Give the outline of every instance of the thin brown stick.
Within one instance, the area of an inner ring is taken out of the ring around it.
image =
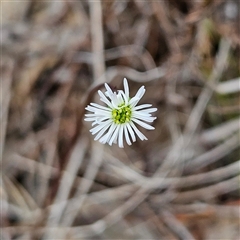
[[[183,224],[175,218],[175,216],[169,211],[164,209],[160,209],[159,214],[160,215],[162,220],[169,229],[176,235],[179,240],[194,240],[195,238],[193,236]]]
[[[94,82],[100,85],[100,77],[104,74],[105,68],[105,64],[103,52],[104,47],[103,42],[103,38],[102,15],[102,9],[101,2],[93,2],[89,1],[90,11],[91,28],[92,44],[92,50],[94,55],[93,64]],[[75,192],[74,197],[79,199],[78,210],[74,212],[66,217],[62,218],[61,224],[65,226],[71,226],[72,223],[77,215],[78,211],[81,207],[84,200],[86,198],[86,194],[89,190],[97,173],[102,161],[103,150],[103,146],[99,143],[95,143],[93,146],[90,163],[88,164],[87,169],[84,175],[83,181],[80,184],[79,189]],[[65,211],[69,211],[67,209],[72,207],[68,205]],[[88,181],[84,181],[84,179],[88,179]]]
[[[2,160],[5,142],[6,130],[7,126],[8,118],[9,105],[11,97],[11,91],[13,75],[14,63],[11,59],[7,59],[5,64],[8,66],[5,66],[0,66],[2,71],[1,77],[2,77],[1,81],[0,92],[1,96],[0,103],[1,106],[0,119],[0,163]],[[5,71],[2,70],[5,67]]]

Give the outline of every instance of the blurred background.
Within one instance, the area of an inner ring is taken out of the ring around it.
[[[240,71],[239,52],[240,48],[239,19],[239,0],[155,0],[141,1],[137,0],[87,1],[47,1],[25,0],[21,1],[1,1],[1,158],[1,239],[33,240],[68,239],[154,239],[171,240],[239,239],[240,231],[239,215],[240,159],[239,149]],[[149,103],[158,108],[153,131],[141,130],[147,137],[148,141],[137,140],[132,146],[125,145],[124,149],[95,142],[89,130],[92,126],[83,121],[86,105],[98,99],[96,91],[102,88],[102,83],[107,82],[116,89],[122,89],[122,81],[125,76],[129,81],[131,97],[143,84],[147,91],[140,103]]]

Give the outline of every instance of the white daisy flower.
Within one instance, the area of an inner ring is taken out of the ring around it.
[[[124,78],[124,91],[120,90],[113,92],[109,86],[109,85],[105,83],[106,90],[105,94],[99,90],[98,92],[101,101],[105,103],[108,106],[103,106],[95,103],[91,103],[85,109],[92,113],[86,114],[85,121],[93,121],[92,126],[94,126],[90,131],[93,135],[97,134],[93,140],[99,140],[99,142],[103,144],[107,143],[111,145],[118,142],[119,147],[122,148],[124,147],[123,142],[124,137],[128,145],[130,145],[136,141],[136,135],[142,140],[148,140],[139,130],[136,125],[137,124],[146,129],[151,130],[155,129],[154,127],[146,123],[147,122],[152,123],[156,118],[150,114],[158,110],[155,108],[148,108],[152,106],[151,104],[145,104],[137,106],[138,103],[143,96],[146,90],[144,86],[141,87],[133,98],[129,98],[129,88],[128,83],[126,78]]]

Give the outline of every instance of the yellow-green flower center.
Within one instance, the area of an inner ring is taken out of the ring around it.
[[[117,124],[122,124],[130,121],[132,113],[131,108],[130,106],[125,106],[119,109],[114,109],[112,112],[113,121]]]

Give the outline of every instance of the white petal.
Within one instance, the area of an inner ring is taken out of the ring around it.
[[[132,128],[128,122],[127,125],[126,125],[131,136],[133,142],[137,141],[136,140],[136,138],[133,130],[132,129]]]
[[[124,85],[124,89],[125,95],[127,98],[128,100],[129,98],[129,89],[128,82],[126,78],[124,78],[124,83],[123,81]]]
[[[105,127],[104,127],[100,130],[102,131],[98,131],[100,132],[95,136],[94,140],[97,140],[102,136],[112,123],[107,124]]]
[[[104,106],[102,106],[98,104],[94,103],[91,103],[89,104],[100,109],[107,110],[105,111],[110,111],[113,110]]]
[[[102,110],[103,109],[98,109],[94,107],[88,105],[85,109],[91,112],[93,112],[97,114],[98,114],[107,115],[105,114],[109,115],[110,111]]]
[[[133,112],[132,115],[133,118],[135,118],[149,122],[153,122],[156,118],[157,117],[154,117],[150,114],[146,114],[137,112]]]
[[[138,101],[136,101],[132,102],[131,106],[134,107],[135,107],[144,94],[145,92],[146,91],[144,86],[142,86],[138,91],[135,96],[134,99],[135,97],[138,98]]]
[[[97,121],[95,122],[99,123],[105,120],[110,119],[111,119],[111,115],[109,116],[105,116],[94,114],[85,114],[85,117],[87,117],[83,120],[88,121]],[[90,119],[92,120],[87,120]]]
[[[135,107],[138,102],[139,102],[140,98],[136,97],[134,97],[130,99],[129,104],[133,107],[134,105]]]
[[[107,91],[109,97],[111,97],[113,93],[112,89],[111,89],[107,83],[105,83],[105,87]]]
[[[118,108],[118,104],[119,106],[118,101],[117,95],[114,91],[114,95],[113,93],[111,100],[113,101],[111,102],[113,106],[115,109]]]
[[[112,134],[109,135],[106,141],[106,142],[110,142],[109,141],[112,135],[115,131],[118,125],[114,123],[113,124]]]
[[[101,100],[104,102],[111,108],[113,107],[111,103],[106,97],[99,89],[98,92],[98,93],[100,97],[100,101]]]
[[[126,124],[124,127],[124,133],[126,141],[128,145],[132,145],[131,141],[130,140],[128,131],[127,126]]]
[[[113,142],[118,135],[120,126],[120,124],[118,124],[115,130],[108,143],[109,143],[110,147],[111,146]]]
[[[96,119],[96,117],[91,117],[93,118],[88,117],[90,118],[86,118],[83,120],[88,122],[89,121],[95,121]]]
[[[148,117],[144,116],[134,116],[134,115],[131,117],[137,119],[152,123],[156,118],[157,117],[153,117],[147,116]]]
[[[141,99],[145,92],[146,91],[144,86],[142,86],[137,92],[135,96]]]
[[[120,148],[121,148],[125,147],[123,145],[123,126],[121,123],[119,131],[118,144]]]
[[[108,117],[108,116],[106,117],[99,117],[95,118],[95,122],[91,125],[96,124],[100,124],[104,123],[105,120],[110,119],[112,119]]]
[[[113,143],[116,144],[117,144],[118,136],[119,135],[116,135],[113,140]],[[120,129],[120,128],[119,127],[119,129]]]
[[[118,106],[123,104],[124,102],[124,101],[120,90],[117,95],[117,104]]]
[[[121,93],[123,98],[124,98],[125,105],[127,105],[129,101],[128,97],[127,97],[123,91],[120,91],[120,93]]]
[[[96,114],[92,113],[90,114],[86,114],[83,116],[88,117],[96,117]]]
[[[134,118],[132,118],[132,121],[136,122],[138,124],[144,128],[150,130],[156,129],[154,127],[139,120]]]
[[[138,100],[133,102],[131,105],[133,107],[135,107],[137,105],[140,100],[140,97]]]
[[[112,123],[110,124],[112,124],[106,135],[102,137],[99,141],[104,144],[107,142],[112,135],[116,127],[116,124]]]
[[[137,128],[133,122],[130,122],[130,124],[133,129],[141,140],[145,140],[143,139],[147,140],[147,139]]]
[[[101,116],[96,118],[96,121],[101,122],[102,122],[107,119],[112,119],[112,118],[111,114],[110,116]]]
[[[151,114],[142,112],[141,111],[137,112],[139,111],[134,111],[131,113],[135,116],[139,116],[139,117],[143,116],[147,117],[152,116]]]
[[[153,105],[151,104],[144,104],[140,105],[134,108],[136,110],[137,110],[150,107]]]
[[[151,108],[149,109],[145,109],[141,110],[141,112],[152,113],[152,112],[156,112],[157,110],[157,108]]]
[[[90,131],[92,134],[93,136],[95,134],[108,124],[112,122],[112,120],[109,120],[91,129]]]
[[[113,141],[114,144],[117,144],[117,135],[116,135]]]

